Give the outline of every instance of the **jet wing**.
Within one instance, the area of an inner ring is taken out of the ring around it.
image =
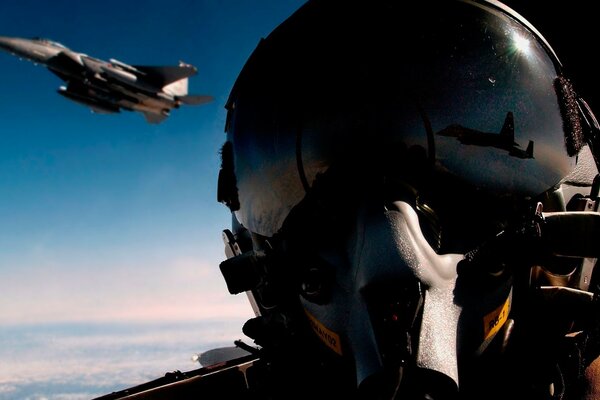
[[[183,96],[178,96],[178,98],[182,103],[190,105],[199,105],[208,103],[213,101],[214,97],[213,96],[205,95],[185,95]]]
[[[47,61],[47,66],[50,70],[63,79],[63,76],[78,74],[82,74],[85,70],[83,63],[78,62],[74,57],[74,55],[69,55],[64,52],[60,52],[55,56],[51,58]]]
[[[138,71],[143,73],[143,79],[153,83],[158,87],[163,87],[169,84],[194,75],[197,73],[197,69],[193,66],[187,64],[183,64],[179,66],[131,66]]]

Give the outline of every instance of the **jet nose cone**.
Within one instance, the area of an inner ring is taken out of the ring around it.
[[[13,51],[13,50],[15,46],[16,42],[15,38],[8,37],[4,36],[0,36],[0,49],[2,49],[8,51]]]

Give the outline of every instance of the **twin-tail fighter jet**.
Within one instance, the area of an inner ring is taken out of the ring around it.
[[[440,136],[455,137],[461,144],[491,147],[507,151],[510,156],[522,159],[533,159],[534,142],[530,140],[526,149],[524,150],[520,148],[519,144],[515,142],[514,121],[513,113],[508,111],[503,126],[500,133],[484,132],[478,130],[472,129],[456,124],[451,125],[436,133]]]
[[[71,100],[89,107],[94,113],[119,113],[121,109],[142,112],[149,123],[159,123],[169,116],[172,109],[179,108],[182,104],[193,105],[206,104],[214,99],[209,95],[188,95],[188,79],[197,73],[196,67],[181,62],[176,66],[139,66],[129,65],[114,59],[107,61],[94,58],[82,53],[77,53],[54,41],[42,38],[26,39],[0,36],[0,48],[14,55],[45,66],[67,84],[58,89],[59,94]]]

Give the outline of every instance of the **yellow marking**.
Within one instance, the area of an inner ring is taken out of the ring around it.
[[[511,296],[509,295],[504,303],[500,306],[491,312],[484,316],[483,320],[484,326],[484,340],[486,340],[493,335],[497,333],[507,320],[510,311],[511,301]]]
[[[313,330],[322,341],[326,345],[338,354],[342,356],[342,351],[340,339],[339,335],[326,327],[312,315],[306,310],[304,310],[309,320],[311,326]]]

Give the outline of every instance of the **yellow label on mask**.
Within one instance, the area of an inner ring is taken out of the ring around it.
[[[339,335],[326,327],[318,320],[306,310],[304,310],[309,320],[311,326],[313,330],[321,340],[327,346],[338,354],[342,356],[342,351],[340,339]]]
[[[484,316],[483,320],[484,326],[484,340],[486,340],[493,335],[497,333],[507,320],[510,310],[511,300],[511,296],[509,295],[504,303],[497,308],[491,312]]]

